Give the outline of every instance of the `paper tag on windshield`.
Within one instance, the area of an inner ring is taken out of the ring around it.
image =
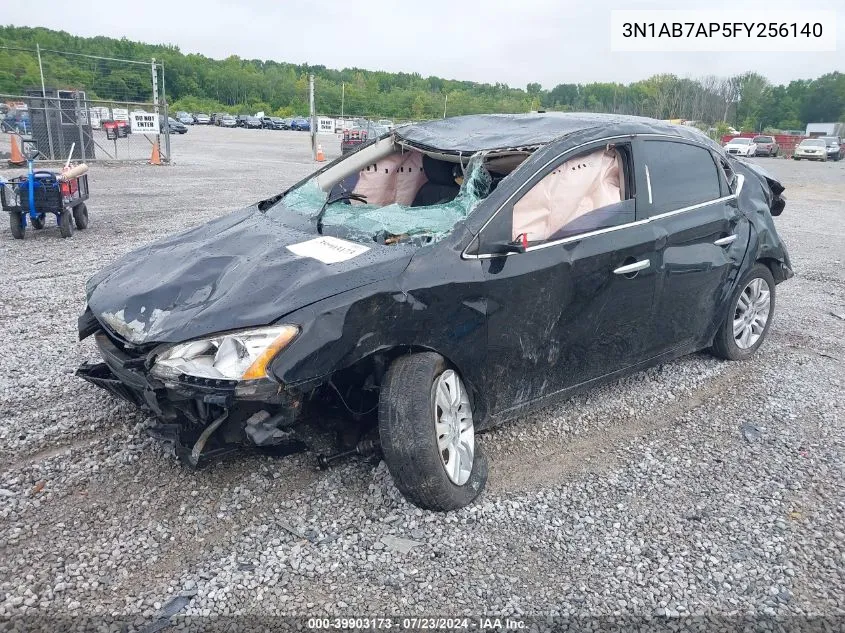
[[[369,250],[367,246],[329,236],[325,236],[300,243],[287,246],[288,250],[299,256],[312,258],[327,264],[342,262],[355,257]]]

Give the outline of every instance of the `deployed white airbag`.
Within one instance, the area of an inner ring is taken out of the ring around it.
[[[591,211],[620,202],[622,198],[622,189],[620,185],[621,167],[618,151],[614,149],[602,149],[566,161],[532,187],[513,207],[513,217],[512,240],[525,233],[529,242],[547,240],[569,223]]]

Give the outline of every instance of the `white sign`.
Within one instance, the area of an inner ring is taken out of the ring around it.
[[[132,112],[130,118],[130,129],[133,134],[141,134],[154,135],[159,133],[158,117],[155,113],[139,112]]]
[[[333,118],[323,117],[317,117],[317,132],[325,134],[335,134],[335,121]]]
[[[325,236],[304,242],[287,246],[288,250],[299,256],[312,258],[327,264],[336,263],[348,260],[368,251],[370,247],[329,236]]]
[[[129,121],[129,114],[128,109],[122,108],[112,108],[112,120],[117,121]]]

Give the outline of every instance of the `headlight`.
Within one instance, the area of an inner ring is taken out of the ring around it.
[[[264,378],[267,374],[267,366],[279,351],[286,347],[299,333],[299,327],[291,325],[281,325],[233,332],[179,344],[167,349],[157,357],[151,371],[154,376],[165,379],[172,379],[184,374],[205,378],[224,380],[250,380]]]

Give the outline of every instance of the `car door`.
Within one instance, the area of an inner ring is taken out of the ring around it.
[[[546,397],[628,367],[649,356],[654,345],[653,316],[656,295],[655,238],[648,224],[635,222],[637,196],[631,141],[629,136],[615,144],[606,140],[563,152],[559,143],[546,148],[535,159],[550,158],[545,167],[534,173],[485,226],[479,236],[478,256],[482,260],[488,316],[487,392],[492,415],[506,415]],[[553,235],[530,235],[524,252],[500,253],[515,236],[517,245],[522,244],[520,233],[540,215],[535,208],[547,203],[546,215],[570,204],[565,192],[579,188],[563,181],[561,189],[548,188],[550,181],[591,162],[588,158],[611,148],[619,153],[621,201],[603,206],[578,217]]]
[[[708,343],[723,315],[724,307],[732,290],[749,242],[750,224],[738,207],[735,183],[729,182],[724,169],[730,169],[724,159],[704,146],[674,138],[646,137],[635,143],[635,153],[645,179],[646,196],[640,198],[637,208],[639,220],[647,219],[657,234],[658,290],[655,326],[663,351],[683,352],[701,348]]]

